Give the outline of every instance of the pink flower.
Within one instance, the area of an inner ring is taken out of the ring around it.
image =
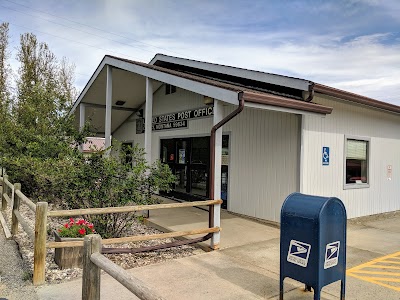
[[[78,232],[80,233],[78,234],[85,235],[86,232],[84,228],[81,228]]]
[[[69,226],[70,228],[69,223],[65,223],[64,226],[65,228],[69,228]]]
[[[81,219],[80,220],[76,222],[76,224],[81,225],[85,224],[85,220]]]
[[[93,229],[93,227],[94,227],[92,223],[88,223],[87,226],[88,228]]]

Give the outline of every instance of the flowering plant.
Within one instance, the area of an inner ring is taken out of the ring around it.
[[[76,221],[72,218],[70,218],[68,222],[63,225],[64,226],[57,230],[61,238],[62,237],[66,237],[77,238],[85,236],[86,234],[90,234],[95,233],[94,227],[93,224],[88,222],[83,219],[76,220]]]

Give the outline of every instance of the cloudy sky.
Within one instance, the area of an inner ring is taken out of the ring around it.
[[[105,54],[110,54],[148,63],[155,54],[159,53],[298,77],[361,94],[370,97],[400,105],[400,0],[321,0],[317,1],[295,0],[254,0],[250,1],[228,0],[38,0],[0,0],[0,22],[9,22],[12,50],[17,47],[20,33],[32,32],[38,36],[39,40],[47,42],[57,57],[65,56],[76,65],[76,85],[81,90]],[[14,50],[12,65],[16,66]]]

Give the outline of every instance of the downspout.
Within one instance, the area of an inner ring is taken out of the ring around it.
[[[236,109],[218,123],[212,127],[211,131],[210,142],[210,169],[209,190],[209,198],[214,200],[214,189],[215,167],[215,134],[217,130],[236,116],[243,111],[244,105],[243,92],[239,92],[238,95],[239,105],[237,109]],[[210,228],[214,227],[214,206],[210,204],[209,209],[209,226]]]
[[[312,82],[313,83],[310,83],[308,90],[309,94],[307,98],[307,99],[304,100],[307,102],[311,102],[313,100],[314,96],[314,85],[316,85]]]

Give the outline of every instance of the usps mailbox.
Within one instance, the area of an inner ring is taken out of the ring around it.
[[[346,228],[347,220],[345,207],[339,198],[332,198],[306,195],[298,193],[293,193],[286,198],[281,210],[280,267],[280,300],[283,300],[283,285],[285,277],[289,277],[305,284],[307,290],[311,291],[311,286],[314,290],[314,300],[320,299],[321,290],[324,286],[339,280],[341,280],[341,299],[344,300],[345,294],[346,250]]]

